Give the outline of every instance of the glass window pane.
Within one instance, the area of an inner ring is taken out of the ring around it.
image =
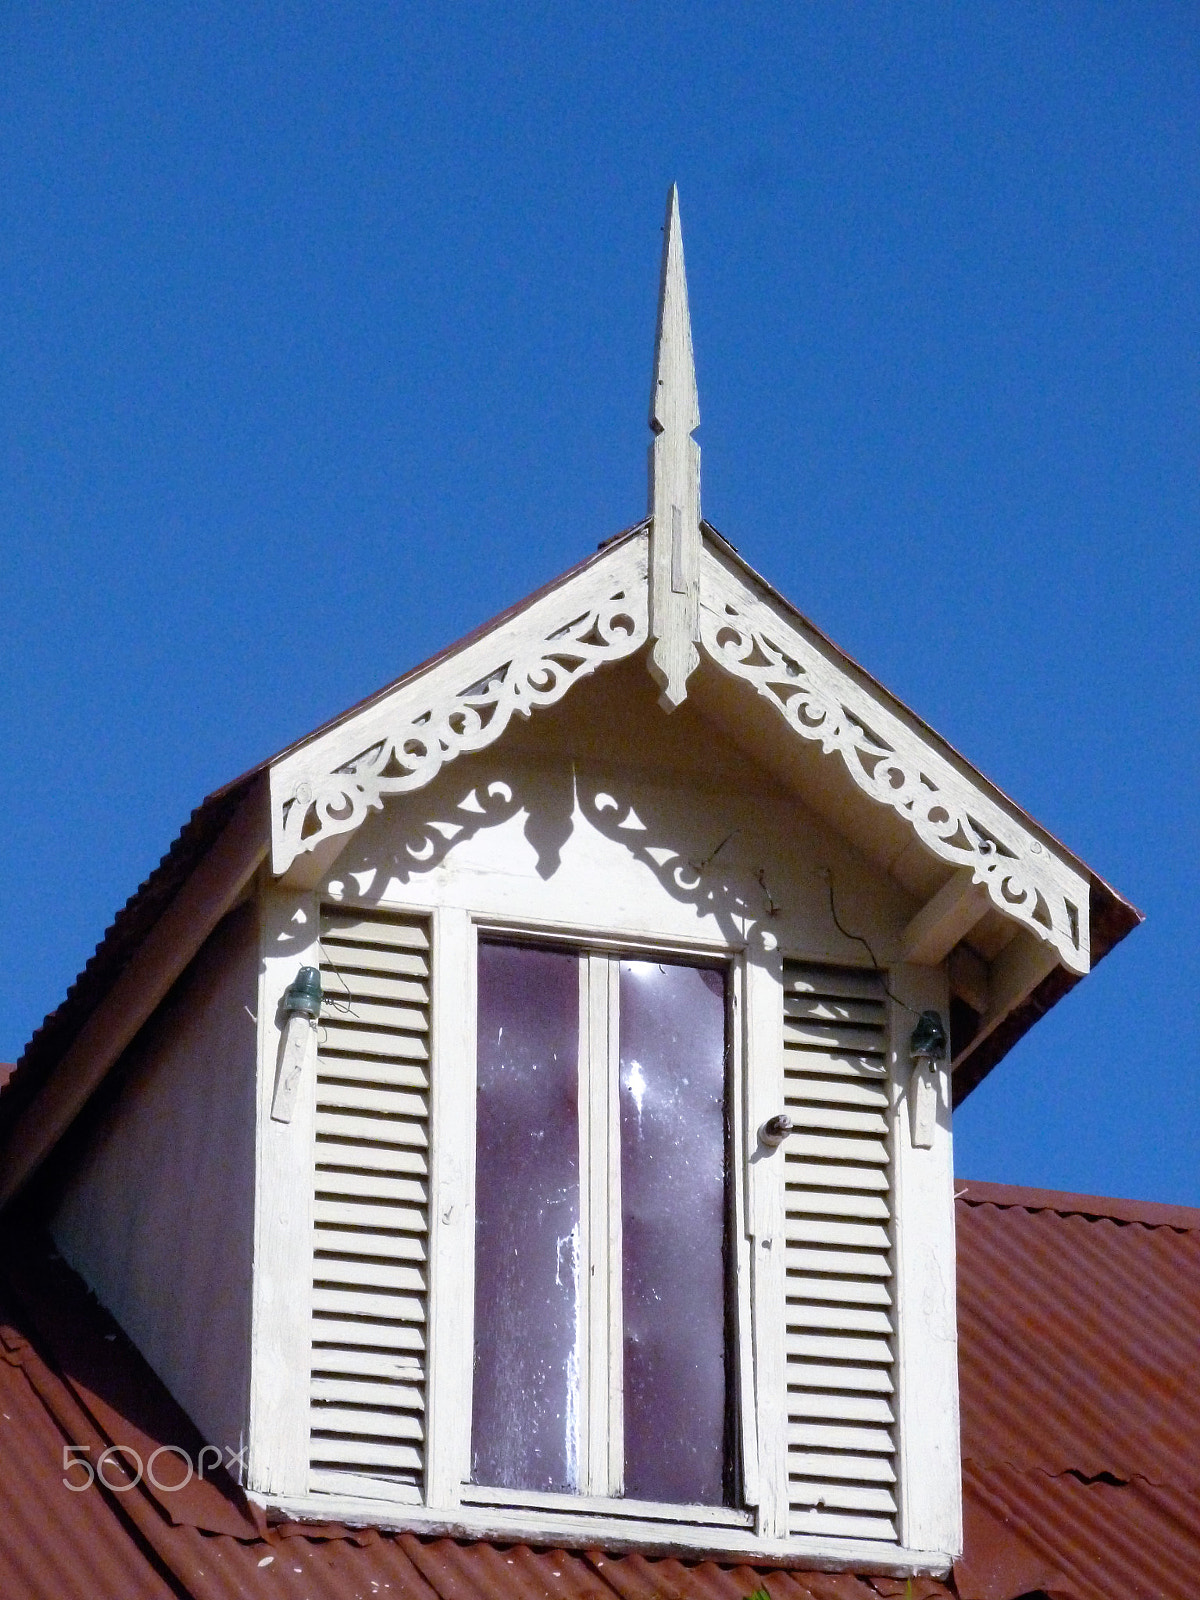
[[[726,1295],[725,992],[722,972],[661,962],[623,961],[620,967],[620,1093],[623,1257],[625,1495],[670,1503],[723,1504],[726,1480]]]
[[[578,960],[573,954],[495,943],[480,943],[478,970],[478,1041],[475,1335],[471,1477],[480,1484],[536,1490],[575,1491],[579,1480],[579,1307]]]

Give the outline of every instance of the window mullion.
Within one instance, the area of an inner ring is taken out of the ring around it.
[[[580,1376],[582,1425],[581,1493],[603,1496],[621,1492],[620,1262],[619,1143],[617,1117],[617,962],[599,953],[581,957],[580,1137],[581,1141],[581,1231],[583,1251],[580,1313],[586,1356]]]
[[[607,1389],[607,1492],[616,1496],[624,1492],[624,1384],[622,1292],[622,1213],[619,1081],[620,1059],[620,1018],[619,1014],[620,962],[616,957],[605,958],[607,970],[607,1024],[605,1040],[604,1095],[607,1124],[607,1190],[605,1212],[607,1227],[607,1316],[608,1340]]]

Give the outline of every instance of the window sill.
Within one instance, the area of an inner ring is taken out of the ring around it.
[[[250,1496],[275,1521],[335,1522],[422,1535],[572,1547],[696,1559],[708,1558],[760,1562],[804,1570],[844,1571],[905,1577],[923,1573],[942,1578],[949,1572],[953,1557],[948,1552],[911,1550],[897,1544],[828,1535],[797,1535],[784,1539],[762,1539],[749,1527],[719,1523],[671,1522],[652,1517],[615,1515],[608,1511],[543,1509],[526,1506],[463,1505],[450,1512],[401,1503],[390,1485],[348,1479],[346,1492],[323,1492],[300,1496]],[[717,1511],[715,1515],[743,1515]]]

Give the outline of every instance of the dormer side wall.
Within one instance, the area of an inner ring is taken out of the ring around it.
[[[245,903],[221,923],[115,1069],[125,1081],[92,1133],[51,1219],[51,1232],[64,1257],[110,1311],[206,1438],[234,1460],[244,1444],[247,1421],[252,1263],[258,931],[255,907]]]

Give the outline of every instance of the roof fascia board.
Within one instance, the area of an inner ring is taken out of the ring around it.
[[[556,703],[581,677],[640,650],[648,638],[648,536],[644,531],[615,545],[420,674],[405,681],[274,762],[270,770],[272,869],[281,876],[300,856],[356,829],[387,795],[417,790],[432,780],[449,760],[491,746],[503,733],[513,715]]]
[[[715,664],[752,685],[799,735],[840,756],[850,777],[867,796],[894,809],[914,830],[927,849],[957,869],[970,868],[974,882],[984,886],[997,909],[1050,945],[1069,971],[1086,974],[1090,965],[1090,881],[1062,848],[923,725],[787,605],[743,563],[706,543],[702,558],[701,647]]]
[[[6,1205],[31,1177],[223,917],[235,906],[268,852],[266,782],[258,782],[243,801],[209,850],[205,853],[55,1067],[53,1073],[13,1126],[0,1153],[0,1208]]]

